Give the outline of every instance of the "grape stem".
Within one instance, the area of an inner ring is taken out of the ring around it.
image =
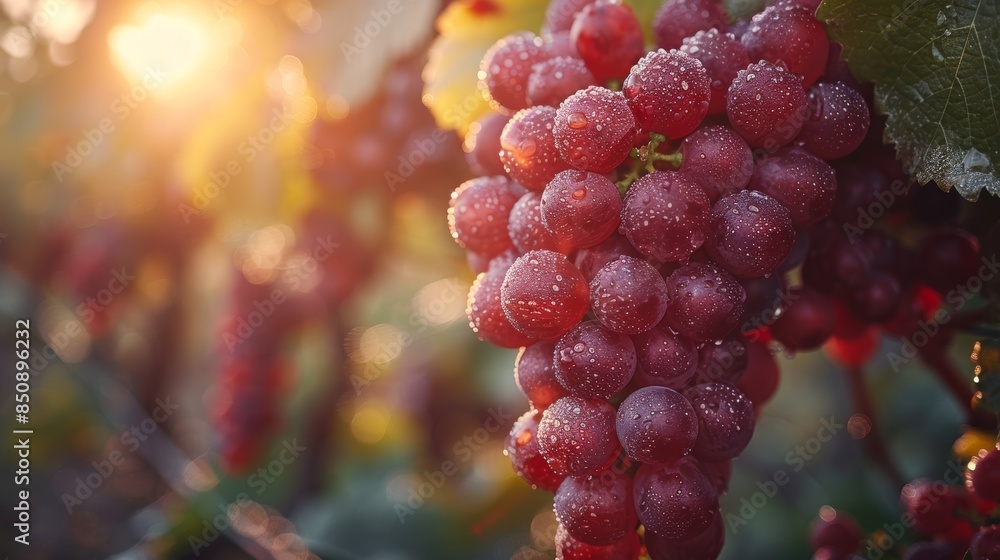
[[[877,425],[875,412],[871,396],[865,381],[863,372],[860,366],[848,369],[848,377],[853,400],[857,411],[867,417],[871,427],[868,433],[862,439],[865,450],[871,460],[884,471],[896,487],[903,487],[905,481],[894,462],[887,452]]]
[[[680,151],[669,154],[660,153],[656,151],[660,144],[668,140],[665,135],[655,132],[650,134],[650,141],[645,145],[631,151],[630,155],[633,160],[633,165],[625,177],[615,183],[623,197],[633,182],[645,174],[656,172],[655,164],[661,161],[669,164],[675,169],[680,167],[682,159]]]

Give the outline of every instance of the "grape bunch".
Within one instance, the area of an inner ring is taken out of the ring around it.
[[[822,507],[810,530],[810,544],[814,551],[813,560],[851,560],[864,557],[890,557],[905,560],[993,560],[1000,557],[1000,525],[996,524],[1000,510],[1000,445],[994,441],[995,424],[990,431],[981,431],[969,426],[955,443],[952,451],[962,462],[949,465],[964,466],[964,472],[952,468],[939,479],[920,478],[903,485],[900,495],[901,522],[888,523],[867,536],[857,521],[847,514],[827,506]],[[983,393],[994,394],[1000,385],[1000,341],[994,339],[976,342],[970,355],[975,364],[977,397],[982,398]],[[995,404],[981,401],[974,406],[996,413]]]
[[[643,549],[654,559],[716,559],[725,541],[718,496],[727,490],[732,463],[750,442],[757,413],[777,389],[779,372],[767,341],[784,338],[790,350],[822,345],[803,286],[789,287],[792,304],[774,325],[760,319],[775,308],[774,296],[809,255],[811,231],[830,216],[838,196],[838,176],[828,161],[848,158],[868,137],[871,119],[863,87],[850,76],[814,14],[815,3],[780,0],[746,22],[731,22],[717,0],[666,0],[653,21],[657,48],[647,52],[641,24],[629,6],[613,0],[553,0],[540,36],[524,31],[503,38],[491,47],[480,64],[480,85],[495,110],[472,126],[465,143],[473,169],[482,176],[463,183],[453,192],[448,216],[451,232],[477,274],[467,299],[470,325],[480,339],[504,348],[519,348],[514,379],[533,407],[515,422],[504,448],[520,478],[554,494],[559,559],[636,559]]]

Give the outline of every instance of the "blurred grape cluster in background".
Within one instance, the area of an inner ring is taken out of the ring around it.
[[[510,373],[515,354],[480,343],[466,325],[465,306],[472,275],[444,220],[450,191],[471,175],[461,137],[430,114],[422,76],[443,0],[229,0],[193,1],[2,0],[0,23],[0,305],[0,365],[13,373],[15,320],[31,321],[31,546],[15,544],[13,523],[3,523],[1,550],[16,558],[256,558],[529,560],[554,557],[555,521],[547,498],[518,480],[501,450],[511,424],[527,406]],[[781,359],[783,385],[758,422],[757,435],[736,466],[724,511],[736,513],[723,559],[808,558],[807,525],[823,504],[850,511],[870,531],[899,519],[898,487],[877,468],[862,468],[872,419],[854,410],[845,378],[820,352]],[[962,410],[917,360],[894,371],[886,354],[867,371],[882,435],[906,476],[940,478],[949,468],[950,446],[961,434]],[[14,380],[0,383],[4,423],[13,422]],[[954,342],[956,367],[967,371],[971,334]],[[938,194],[929,204],[971,213],[958,196]],[[486,101],[457,99],[453,111],[482,114]],[[9,445],[2,461],[5,481],[18,465]],[[3,508],[16,502],[12,484],[0,484]],[[462,1],[473,13],[487,3]]]

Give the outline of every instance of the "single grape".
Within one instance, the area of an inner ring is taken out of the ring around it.
[[[918,265],[917,273],[920,280],[943,295],[961,285],[965,285],[971,279],[977,277],[980,265],[979,254],[979,243],[975,236],[963,230],[953,229],[934,232],[923,240],[918,251],[917,261]]]
[[[706,253],[736,277],[751,278],[770,274],[778,268],[789,254],[795,239],[795,231],[789,209],[773,198],[757,191],[743,191],[719,199],[712,208],[709,223],[710,233],[705,243]]]
[[[554,473],[540,452],[539,448],[537,432],[542,413],[535,410],[530,410],[520,417],[514,424],[505,442],[504,453],[510,460],[517,475],[534,488],[540,488],[554,493],[566,477]]]
[[[692,452],[700,460],[713,462],[734,459],[739,456],[749,443],[753,435],[755,423],[753,405],[738,389],[721,383],[708,383],[694,386],[683,392],[693,407],[698,419],[698,437]]]
[[[601,324],[616,332],[628,334],[638,334],[649,330],[659,323],[667,309],[668,299],[665,282],[656,269],[646,261],[628,256],[623,256],[608,263],[596,273],[590,284],[590,293],[592,310]]]
[[[604,400],[594,400],[573,396],[568,396],[559,399],[544,412],[538,429],[539,449],[552,469],[556,474],[577,476],[596,472],[610,465],[619,451],[615,428],[615,409]]]
[[[848,515],[837,511],[832,508],[824,506],[820,512],[820,516],[812,523],[809,533],[809,542],[813,549],[827,548],[837,556],[847,557],[859,551],[862,539],[862,532],[856,521]]]
[[[535,65],[529,78],[527,86],[527,100],[532,105],[546,105],[556,107],[572,94],[589,86],[598,86],[598,81],[588,69],[581,58],[567,56],[559,56]]]
[[[661,171],[642,176],[632,184],[625,196],[620,229],[639,252],[648,258],[663,262],[686,262],[703,243],[707,234],[710,202],[704,190],[689,178],[677,172]]]
[[[527,253],[516,260],[507,272],[502,285],[500,298],[503,311],[514,327],[527,336],[538,339],[554,338],[563,334],[579,322],[588,309],[589,294],[586,282],[581,273],[568,260],[565,255],[545,250],[535,250]]]
[[[567,252],[569,248],[568,244],[560,243],[542,224],[541,208],[542,194],[534,191],[524,194],[513,207],[508,219],[508,233],[513,244],[521,254],[538,249],[544,249],[559,252]]]
[[[557,560],[637,560],[639,556],[641,547],[638,535],[635,531],[629,532],[624,538],[617,542],[606,546],[595,546],[584,543],[574,538],[560,525],[557,530],[555,538],[556,556]]]
[[[677,390],[683,388],[693,377],[699,365],[697,348],[694,342],[676,333],[662,321],[659,325],[644,333],[633,336],[637,359],[635,379],[640,386],[662,386]]]
[[[968,465],[965,477],[966,488],[979,498],[993,502],[1000,502],[1000,449],[982,450],[978,455],[973,457]]]
[[[706,31],[698,31],[694,36],[685,38],[679,50],[701,61],[710,79],[711,96],[708,111],[709,115],[726,111],[726,99],[728,90],[738,71],[745,68],[751,63],[744,46],[732,33],[720,32],[717,28]]]
[[[509,120],[506,116],[491,112],[471,125],[464,138],[463,149],[466,153],[470,167],[475,174],[488,176],[495,175],[504,175],[506,172],[499,155],[502,149],[500,143],[500,135]]]
[[[724,338],[713,342],[706,342],[699,350],[695,380],[695,384],[714,383],[721,383],[729,385],[735,385],[746,371],[748,364],[746,342],[740,334],[735,332]]]
[[[958,522],[963,511],[967,512],[970,507],[968,497],[963,488],[949,486],[939,481],[934,482],[924,479],[920,479],[907,484],[902,490],[900,499],[904,513],[911,516],[913,525],[920,532],[930,536],[946,533]]]
[[[677,269],[666,280],[670,302],[665,318],[668,325],[681,334],[697,341],[706,342],[722,338],[735,328],[742,313],[745,293],[741,285],[729,274],[713,263],[691,263]]]
[[[871,274],[866,281],[856,289],[850,292],[852,306],[852,310],[857,317],[869,323],[881,323],[892,318],[903,299],[902,285],[893,275],[878,271]]]
[[[542,191],[555,175],[569,167],[559,154],[552,134],[556,112],[554,108],[546,106],[537,106],[517,112],[503,130],[500,139],[502,149],[500,157],[509,175],[529,190]]]
[[[559,153],[574,168],[601,173],[610,173],[629,156],[635,133],[635,119],[622,93],[595,86],[591,86],[570,96],[562,103],[557,111],[553,133]]]
[[[803,227],[812,225],[827,217],[833,208],[837,187],[834,170],[823,160],[800,148],[790,148],[765,158],[758,163],[749,184],[750,189],[761,191],[779,202],[790,210],[792,222],[795,227]]]
[[[515,195],[513,182],[502,176],[481,177],[467,181],[458,187],[452,194],[448,214],[448,221],[451,234],[460,247],[492,257],[512,248],[513,244],[508,234],[508,219],[510,212],[520,195]]]
[[[772,151],[793,140],[800,131],[808,116],[807,97],[802,85],[802,77],[769,62],[762,60],[738,72],[727,93],[727,112],[732,128],[747,140],[750,146]]]
[[[737,383],[737,387],[754,405],[757,410],[768,402],[775,394],[780,383],[780,370],[773,354],[766,344],[756,341],[747,343],[748,366],[745,374]]]
[[[747,142],[729,127],[722,125],[702,126],[685,138],[681,144],[682,163],[679,172],[703,187],[710,200],[714,202],[723,196],[741,191],[747,186],[754,171],[753,155]]]
[[[613,0],[600,0],[583,8],[575,18],[571,30],[571,36],[579,54],[595,77],[601,82],[624,77],[632,66],[642,55],[645,51],[643,34],[640,23],[629,6]]]
[[[598,0],[551,0],[545,12],[545,21],[543,29],[544,33],[552,35],[559,33],[570,31],[576,16],[579,13],[587,6],[596,2]]]
[[[646,529],[665,539],[676,540],[692,539],[705,531],[719,514],[718,496],[714,486],[696,459],[688,456],[666,465],[642,465],[634,477],[634,500],[639,519]]]
[[[685,53],[676,50],[666,51],[662,49],[646,54],[631,70],[623,85],[623,91],[641,132],[658,132],[670,138],[680,138],[695,130],[707,114],[711,95],[711,81],[701,61]]]
[[[487,91],[493,108],[499,112],[510,114],[529,106],[527,100],[527,83],[534,65],[547,59],[547,53],[541,38],[529,33],[520,33],[507,36],[497,41],[486,53],[480,65],[480,87]]]
[[[504,348],[518,348],[532,343],[533,339],[519,332],[508,319],[501,305],[501,289],[506,273],[514,261],[513,255],[505,254],[493,260],[485,273],[481,273],[472,284],[468,297],[466,311],[471,329],[476,333],[479,339]]]
[[[615,232],[603,241],[596,245],[578,250],[575,255],[574,262],[588,281],[592,280],[596,273],[608,263],[624,255],[638,258],[642,255],[634,248],[625,236]]]
[[[654,17],[653,25],[657,46],[664,49],[674,49],[680,47],[684,38],[689,37],[702,30],[715,29],[724,29],[727,17],[722,3],[718,0],[666,0],[659,9]]]
[[[808,115],[799,134],[795,140],[795,144],[826,160],[838,159],[852,153],[860,146],[866,135],[870,124],[870,115],[868,105],[860,92],[840,82],[814,84],[808,91]]]
[[[781,66],[802,76],[804,80],[803,87],[810,87],[825,71],[828,55],[829,41],[824,27],[809,9],[786,2],[769,6],[753,17],[749,28],[741,40],[752,60],[762,59]]]
[[[973,537],[970,547],[973,560],[993,560],[1000,557],[1000,525],[990,525],[984,527]]]
[[[596,321],[586,321],[579,324],[560,338],[554,349],[555,376],[559,382],[569,393],[586,398],[601,399],[609,399],[624,388],[631,379],[635,371],[636,355],[633,342],[629,337],[609,330]]]
[[[679,541],[664,538],[651,531],[645,534],[645,544],[652,560],[716,560],[720,554],[725,542],[725,529],[722,514],[717,512],[708,527],[699,534],[691,538]]]
[[[545,409],[558,399],[569,394],[556,378],[554,360],[557,339],[550,339],[541,341],[521,348],[515,360],[514,372],[516,384],[534,408],[541,410]]]
[[[698,437],[698,421],[694,408],[682,394],[668,387],[650,386],[633,391],[621,404],[617,414],[617,430],[618,438],[629,457],[644,463],[668,463],[681,458],[690,452]]]
[[[567,477],[561,484],[554,497],[554,509],[558,522],[573,538],[587,544],[605,547],[621,540],[630,532],[634,532],[637,522],[637,518],[632,498],[633,489],[630,475],[606,469],[599,474]]]
[[[774,338],[791,351],[816,349],[832,336],[836,324],[833,307],[828,297],[820,292],[805,286],[799,286],[790,290],[789,296],[790,304],[770,327]]]
[[[616,230],[619,224],[622,206],[621,196],[615,184],[605,176],[590,172],[575,170],[568,170],[560,173],[546,186],[541,199],[541,219],[546,229],[560,241],[572,247],[589,247],[602,242]]]

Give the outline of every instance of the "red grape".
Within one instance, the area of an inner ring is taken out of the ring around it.
[[[682,394],[668,387],[650,386],[633,391],[621,404],[617,414],[617,435],[628,456],[643,463],[667,463],[681,458],[691,451],[698,437],[698,420],[694,408]]]
[[[514,327],[527,336],[538,339],[556,337],[565,333],[582,318],[588,309],[589,294],[586,282],[581,273],[568,260],[565,255],[545,250],[535,250],[527,253],[516,260],[507,272],[502,285],[500,298],[503,311]]]
[[[555,376],[561,385],[572,394],[587,398],[608,399],[623,389],[631,379],[635,370],[636,358],[635,349],[632,341],[628,336],[611,331],[596,321],[587,321],[579,324],[563,336],[556,345],[554,351]]]
[[[616,332],[631,334],[638,334],[649,330],[659,323],[667,309],[668,299],[665,282],[656,269],[644,260],[626,256],[622,256],[607,264],[596,273],[590,284],[591,305],[596,318],[608,328]]]
[[[557,474],[577,476],[596,472],[610,465],[618,453],[619,448],[615,432],[615,409],[604,400],[594,400],[573,396],[568,396],[559,399],[544,412],[538,430],[539,448],[552,470]]]
[[[554,493],[566,476],[555,474],[539,451],[537,431],[542,414],[534,409],[523,414],[514,424],[505,442],[504,453],[510,460],[517,475],[534,488],[538,487]]]
[[[623,92],[634,115],[639,129],[643,132],[658,132],[670,138],[680,138],[695,130],[707,114],[711,95],[711,81],[700,60],[678,50],[666,51],[661,49],[647,54],[633,67],[623,85]]]

